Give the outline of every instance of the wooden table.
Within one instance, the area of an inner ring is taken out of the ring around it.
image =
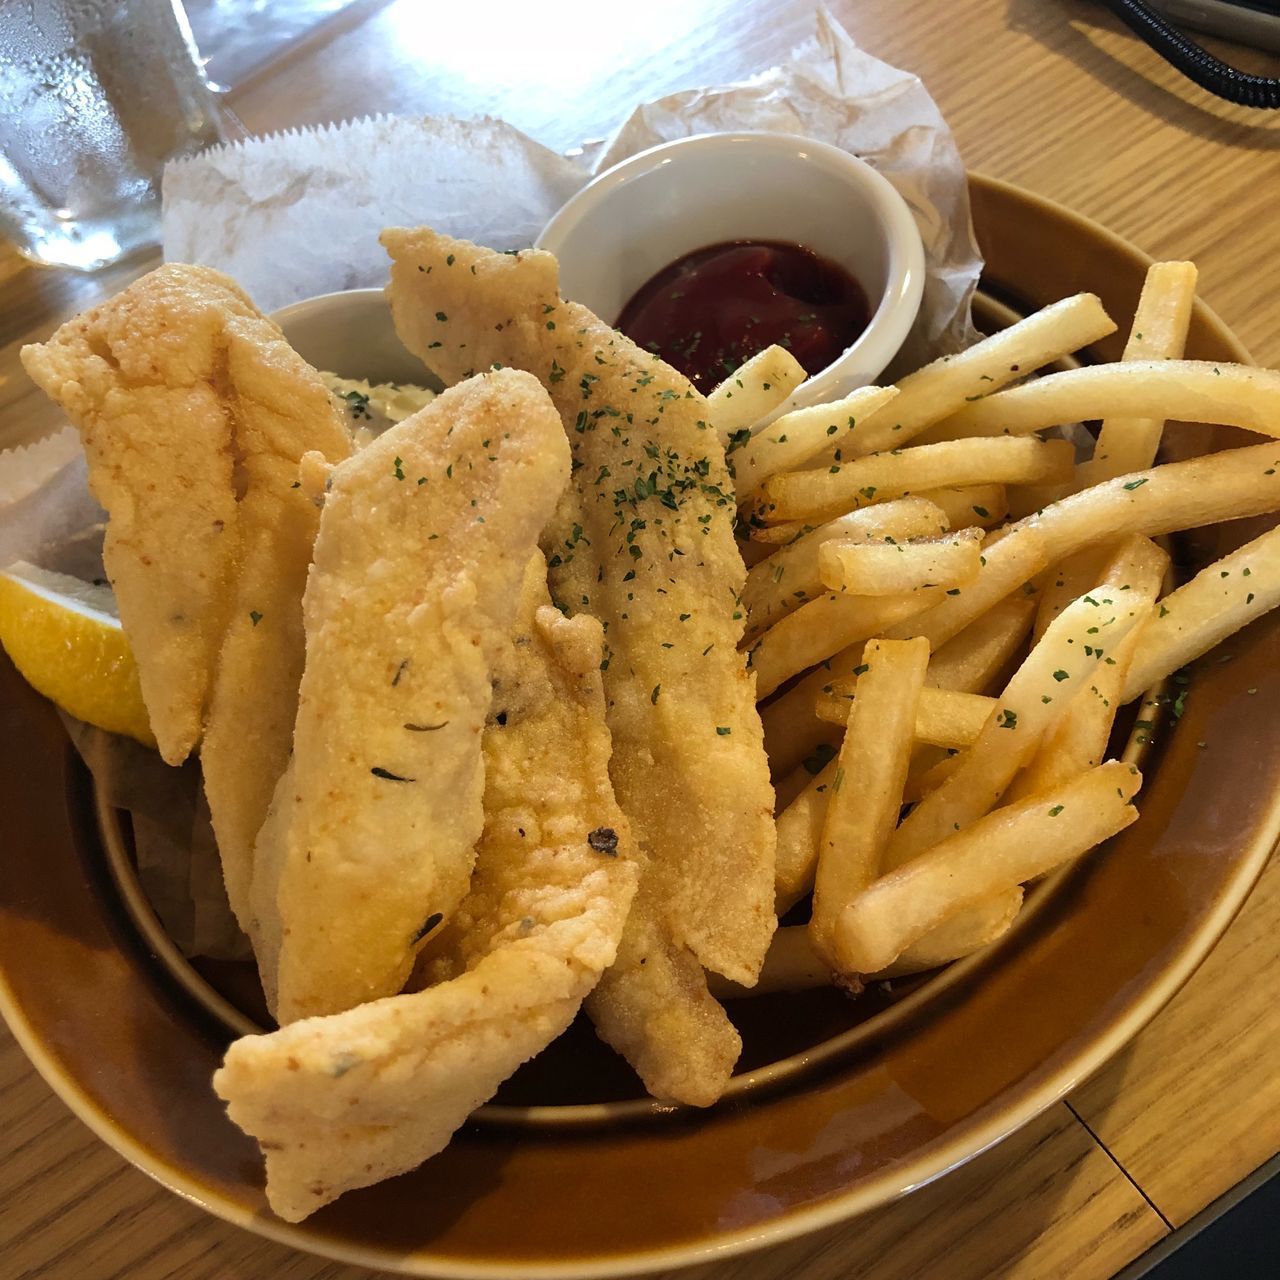
[[[1130,1047],[1061,1105],[961,1171],[853,1224],[759,1254],[685,1273],[700,1280],[821,1280],[830,1277],[1106,1278],[1238,1182],[1280,1148],[1280,1040],[1273,998],[1280,976],[1280,862],[1273,862],[1236,922],[1188,986]],[[1273,199],[1280,188],[1280,116],[1224,105],[1191,87],[1092,4],[1048,1],[834,0],[833,12],[867,49],[922,76],[950,121],[968,165],[1050,196],[1102,221],[1157,255],[1196,259],[1203,292],[1263,363],[1280,365],[1280,309],[1273,276],[1280,240]],[[590,0],[445,5],[360,0],[234,91],[234,108],[254,132],[374,112],[500,114],[555,148],[605,133],[636,100],[683,87],[724,81],[773,63],[813,30],[809,0],[649,0],[643,22],[604,17]],[[91,1136],[48,1090],[7,1035],[0,1044],[0,1270],[5,1276],[207,1280],[357,1280],[371,1273],[298,1254],[223,1224],[158,1187]],[[0,445],[32,437],[57,420],[17,366],[17,347],[146,267],[137,263],[91,278],[35,270],[0,249]],[[1268,59],[1233,49],[1236,62],[1263,72]]]

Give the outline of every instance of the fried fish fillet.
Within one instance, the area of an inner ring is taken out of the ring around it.
[[[618,950],[618,958],[587,999],[586,1007],[599,1036],[628,1061],[652,1096],[693,1106],[709,1106],[721,1097],[741,1051],[741,1038],[707,987],[705,972],[691,951],[673,942],[656,896],[655,877],[644,874]]]
[[[295,728],[293,763],[263,830],[277,850],[262,853],[263,887],[254,887],[255,929],[267,990],[274,986],[280,1023],[339,1011],[401,990],[422,939],[451,914],[465,895],[483,822],[481,734],[491,697],[490,670],[508,640],[523,572],[569,475],[569,453],[557,415],[535,378],[507,369],[456,386],[332,471],[304,601],[306,658]]]
[[[775,841],[771,790],[750,672],[735,649],[744,629],[739,600],[746,574],[733,538],[734,497],[722,450],[701,399],[685,379],[575,304],[560,300],[554,257],[537,251],[505,256],[422,229],[393,229],[381,237],[393,261],[389,293],[400,338],[448,382],[494,363],[525,368],[540,378],[556,402],[574,451],[574,477],[547,539],[553,595],[567,610],[589,609],[606,623],[605,688],[615,749],[611,771],[618,798],[649,861],[620,960],[591,1004],[597,1027],[640,1071],[649,1089],[661,1096],[704,1102],[724,1086],[737,1053],[737,1035],[706,992],[699,963],[749,985],[755,979],[774,926],[770,885]],[[700,1040],[656,1038],[659,1024],[649,1013],[678,1005],[684,1027],[703,1030]],[[709,1088],[705,1071],[712,1061],[717,1067]],[[686,1086],[701,1075],[696,1099]],[[640,963],[660,953],[664,964]]]
[[[28,348],[23,359],[44,379],[56,367],[58,382],[44,383],[80,424],[90,460],[90,481],[109,512],[105,558],[143,681],[149,714],[165,757],[173,764],[193,746],[204,722],[200,759],[230,905],[243,927],[249,925],[253,843],[289,756],[303,662],[302,597],[320,513],[296,483],[300,459],[310,450],[335,463],[350,454],[349,432],[319,374],[291,349],[276,325],[260,315],[232,281],[204,268],[172,265],[145,276],[112,302],[69,323],[43,348]]]
[[[746,573],[733,537],[734,495],[723,452],[702,400],[685,378],[576,304],[559,299],[555,258],[537,250],[504,255],[420,229],[384,231],[381,241],[392,256],[390,298],[400,338],[447,382],[494,363],[528,369],[546,385],[566,426],[574,456],[574,477],[547,538],[552,594],[567,609],[591,611],[607,623],[605,685],[615,749],[612,771],[620,802],[659,875],[663,903],[677,943],[691,949],[703,965],[747,984],[754,980],[772,933],[773,800],[751,675],[736,647],[745,627],[739,601]]]
[[[597,973],[611,963],[639,872],[629,824],[616,803],[608,772],[611,751],[600,672],[603,632],[599,622],[587,614],[566,618],[550,605],[545,558],[538,552],[526,569],[514,642],[495,667],[492,706],[482,743],[485,761],[484,831],[467,897],[424,954],[426,977],[434,983],[456,977],[502,946],[529,936],[535,927],[581,910],[587,885],[602,885],[621,909],[615,934],[602,938],[608,951],[576,957]]]
[[[246,932],[249,924],[254,840],[268,812],[275,784],[289,761],[304,660],[302,604],[320,512],[298,483],[301,458],[310,451],[335,464],[350,455],[351,445],[346,423],[316,371],[298,356],[269,321],[237,319],[227,326],[227,379],[243,493],[237,507],[238,561],[231,612],[218,658],[200,756],[204,781],[230,905]]]
[[[183,762],[200,739],[232,596],[231,588],[237,551],[234,420],[226,405],[226,328],[230,318],[253,320],[258,314],[249,299],[229,278],[205,268],[169,264],[139,279],[115,298],[68,321],[45,343],[23,347],[20,357],[29,375],[67,414],[80,431],[88,461],[90,490],[109,514],[103,559],[138,666],[142,693],[161,754],[171,765]]]
[[[268,1199],[277,1214],[295,1222],[347,1190],[408,1170],[441,1149],[470,1112],[490,1097],[504,1078],[566,1028],[602,970],[612,962],[637,879],[626,821],[615,803],[608,775],[609,748],[599,670],[602,628],[588,616],[566,619],[548,605],[544,563],[538,555],[526,575],[515,642],[496,668],[494,709],[485,732],[485,825],[471,890],[439,939],[431,968],[446,978],[442,984],[233,1043],[214,1082],[234,1121],[260,1141],[266,1157]]]
[[[436,982],[459,974],[505,936],[519,937],[532,919],[547,914],[566,880],[584,877],[592,860],[580,841],[531,858],[528,843],[540,829],[545,842],[551,829],[539,798],[582,785],[574,775],[565,776],[556,761],[572,757],[571,744],[601,736],[604,744],[591,750],[603,764],[590,783],[601,795],[585,794],[583,810],[598,814],[587,845],[606,854],[613,848],[631,850],[630,828],[608,791],[609,813],[603,793],[610,748],[601,697],[570,720],[552,698],[568,699],[539,673],[538,651],[524,648],[526,627],[517,637],[512,669],[495,680],[494,708],[486,734],[485,835],[469,895],[430,951],[424,971]],[[691,951],[672,942],[649,890],[635,897],[613,954],[585,1005],[602,1038],[626,1057],[654,1097],[708,1106],[720,1096],[741,1050],[741,1039],[707,989],[704,972]],[[602,631],[595,619],[582,613],[566,620],[557,610],[542,608],[536,613],[539,626],[558,643],[561,665],[567,661],[598,689]],[[526,577],[524,615],[531,596],[548,606],[545,560],[539,554]],[[571,656],[567,641],[576,634],[579,643]]]

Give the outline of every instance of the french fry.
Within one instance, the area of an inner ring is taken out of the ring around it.
[[[1005,486],[998,483],[955,487],[946,487],[915,494],[914,498],[929,501],[943,512],[948,530],[956,530],[969,527],[992,528],[1002,523],[1009,513]],[[787,547],[821,527],[810,521],[790,521],[775,525],[749,524],[749,546],[756,545]]]
[[[707,395],[708,419],[717,431],[722,444],[729,444],[734,434],[750,428],[783,404],[794,389],[809,375],[788,350],[775,344],[757,353]]]
[[[904,949],[895,961],[880,973],[869,976],[868,980],[893,978],[931,970],[965,957],[995,942],[1011,927],[1022,905],[1024,894],[1020,886],[993,895],[970,906],[931,929]]]
[[[941,510],[929,501],[914,496],[853,511],[812,530],[788,546],[782,547],[750,569],[740,601],[747,615],[746,640],[752,641],[775,621],[824,591],[819,572],[820,547],[832,538],[869,541],[891,538],[899,542],[945,532],[948,524]]]
[[[1124,361],[1181,359],[1195,299],[1197,273],[1193,262],[1159,262],[1149,267],[1123,356]],[[1076,469],[1079,488],[1151,466],[1155,460],[1164,426],[1163,418],[1112,417],[1103,419],[1092,459]]]
[[[1273,529],[1205,568],[1190,581],[1159,602],[1152,617],[1144,627],[1121,694],[1123,703],[1139,698],[1144,691],[1203,654],[1242,627],[1280,604],[1280,528]]]
[[[997,602],[956,635],[934,651],[927,676],[927,683],[937,688],[984,693],[1009,664],[1026,638],[1036,607],[1034,599],[1019,592]]]
[[[853,897],[878,877],[882,853],[897,822],[929,653],[926,640],[870,641],[864,651],[862,672],[829,793],[819,845],[810,932],[818,953],[838,968],[833,939],[834,926]]]
[[[899,398],[883,414],[867,423],[844,450],[846,457],[901,447],[927,428],[963,408],[966,403],[1017,380],[1039,368],[1114,332],[1116,327],[1094,294],[1077,294],[1045,308],[960,353],[942,357],[898,382]]]
[[[1061,784],[1102,763],[1121,698],[1125,677],[1143,629],[1139,624],[1114,649],[1115,664],[1097,666],[1090,680],[1071,697],[1065,712],[1045,735],[1029,764],[1014,780],[1006,794],[1006,800],[1016,801]]]
[[[967,585],[975,579],[980,568],[980,553],[983,537],[981,529],[969,528],[953,534],[927,539],[875,543],[841,537],[828,540],[819,549],[818,564],[823,585],[832,591],[867,596],[900,595],[931,586],[946,588]]]
[[[926,686],[919,698],[912,738],[916,743],[951,748],[969,747],[976,740],[996,704],[996,699],[984,695]],[[862,695],[862,675],[856,681],[836,680],[832,693],[820,695],[815,708],[820,718],[832,724],[852,725],[854,711]]]
[[[777,906],[779,915],[811,889],[826,793],[833,777],[838,731],[814,715],[814,699],[830,700],[838,683],[847,691],[856,685],[854,672],[860,664],[861,648],[853,645],[830,663],[831,669],[819,668],[792,690],[762,709],[767,746],[778,782]],[[966,694],[985,688],[1005,666],[1028,629],[1035,603],[1025,597],[1014,597],[997,604],[931,658],[921,699],[932,699],[939,689]],[[914,752],[903,799],[912,803],[944,781],[963,761],[962,755],[924,757],[929,746]],[[794,807],[791,802],[807,791],[803,804]]]
[[[928,746],[917,747],[917,756],[913,758],[904,789],[904,804],[915,804],[940,785],[963,763],[963,752],[948,753],[939,748]]]
[[[925,635],[936,650],[995,605],[1022,587],[1028,598],[1036,594],[1029,582],[1048,562],[1048,546],[1040,536],[1038,528],[1027,526],[1016,536],[1010,535],[1000,539],[983,552],[983,563],[977,578],[969,587],[949,589],[945,598],[927,611],[888,628],[884,634],[890,638],[905,638],[912,635]]]
[[[1071,697],[1064,713],[1046,734],[1029,765],[1016,778],[1007,796],[1016,800],[1059,784],[1102,762],[1132,659],[1150,621],[1151,609],[1108,656],[1115,660],[1098,665],[1089,681]],[[1102,583],[1119,593],[1133,591],[1155,602],[1169,568],[1169,555],[1150,539],[1133,536],[1116,549],[1102,571]]]
[[[838,766],[834,756],[807,782],[802,791],[776,816],[777,844],[775,867],[775,912],[780,917],[809,892],[813,885],[820,841],[830,792]]]
[[[885,629],[886,638],[906,638],[923,634],[935,648],[939,648],[1022,586],[1047,562],[1044,546],[1036,530],[1026,529],[1018,538],[1006,537],[992,547],[976,583],[901,624]],[[830,739],[830,730],[813,713],[818,695],[831,692],[834,680],[855,675],[860,661],[861,645],[852,644],[831,657],[780,696],[760,708],[767,751],[776,774],[787,774],[819,743]]]
[[[841,734],[833,731],[830,741],[819,745],[792,771],[776,779],[774,786],[775,796],[775,813],[780,814],[805,788],[822,769],[837,756]]]
[[[1080,487],[1074,473],[1070,479],[1051,483],[1011,486],[1008,492],[1008,503],[1009,517],[1014,521],[1036,513],[1076,491]]]
[[[1001,484],[980,484],[974,485],[939,488],[914,495],[931,502],[944,512],[950,530],[954,531],[969,527],[993,528],[1002,523],[1008,515],[1008,500],[1005,486]]]
[[[943,748],[930,744],[916,744],[904,789],[904,806],[915,806],[940,786],[965,763],[969,748],[963,747]]]
[[[819,719],[828,724],[845,727],[856,695],[851,691],[843,692],[827,686],[830,691],[820,693],[815,701],[814,710]]]
[[[1231,519],[1259,515],[1280,509],[1280,446],[1268,442],[1166,464],[1114,479],[1072,495],[1015,524],[984,554],[986,562],[973,585],[908,622],[885,631],[890,638],[926,633],[937,647],[992,603],[1024,585],[1049,562],[1062,562],[1085,548],[1137,534],[1151,537]],[[1023,564],[1018,544],[1032,538],[1036,552],[1025,559],[1031,570],[1019,577]]]
[[[752,647],[750,665],[756,674],[758,698],[765,698],[793,676],[831,658],[834,654],[880,633],[904,619],[924,611],[942,594],[941,589],[925,588],[905,596],[857,597],[830,593],[811,600],[775,623]]]
[[[1127,827],[1139,816],[1130,802],[1141,784],[1141,776],[1133,766],[1114,760],[1065,784],[989,814],[871,885],[847,907],[837,926],[834,942],[843,967],[852,972],[873,973],[886,969],[916,940],[965,909],[1034,878],[1083,853]]]
[[[1171,563],[1168,553],[1151,539],[1141,535],[1133,535],[1114,547],[1102,568],[1101,582],[1120,591],[1135,590],[1156,597],[1162,588]]]
[[[793,410],[760,429],[731,455],[739,503],[744,502],[769,478],[781,472],[796,469],[830,446],[838,448],[859,426],[898,396],[897,387],[867,386],[856,390],[836,402]]]
[[[758,544],[765,547],[787,547],[821,527],[820,523],[811,521],[792,521],[770,526],[757,521],[746,525],[750,544]]]
[[[1006,542],[1033,527],[1047,540],[1050,558],[1059,561],[1088,546],[1137,534],[1151,537],[1226,520],[1262,514],[1280,509],[1280,447],[1269,442],[1165,464],[1116,478],[1070,496],[1012,527]]]
[[[1037,483],[1069,478],[1074,464],[1074,449],[1068,442],[1059,440],[972,439],[907,448],[863,457],[832,466],[775,475],[762,486],[751,517],[771,524],[795,520],[826,519],[860,506],[942,487],[995,483]]]
[[[1038,641],[1050,624],[1065,608],[1082,594],[1101,581],[1104,566],[1110,554],[1110,547],[1098,546],[1071,557],[1045,576],[1039,597],[1033,631],[1033,642]]]
[[[947,526],[937,532],[974,527],[991,529],[1002,522],[1009,513],[1009,505],[1003,484],[969,484],[958,488],[932,489],[911,495],[940,509]],[[788,547],[821,527],[812,521],[788,520],[779,525],[750,525],[750,547]],[[875,507],[858,507],[859,511],[874,511]],[[891,503],[876,503],[887,508]],[[906,498],[898,498],[896,502],[906,502]]]
[[[1056,616],[1075,599],[1092,586],[1103,582],[1120,587],[1136,581],[1144,585],[1150,583],[1158,595],[1169,563],[1168,556],[1156,543],[1138,533],[1120,542],[1091,547],[1069,558],[1046,578],[1039,604],[1033,638],[1037,641]]]
[[[774,777],[785,778],[816,750],[839,743],[841,733],[835,727],[818,719],[814,709],[816,699],[830,682],[834,672],[851,675],[858,662],[861,646],[853,645],[798,681],[795,686],[759,707],[767,752]]]
[[[885,859],[890,868],[900,866],[955,832],[969,826],[997,804],[1017,772],[1029,761],[1045,731],[1061,713],[1074,693],[1086,684],[1096,668],[1149,609],[1153,597],[1134,590],[1126,592],[1099,587],[1096,594],[1084,594],[1061,614],[1013,675],[961,766],[917,805],[894,834]]]
[[[936,969],[991,944],[1009,930],[1021,907],[1023,892],[1018,888],[996,896],[963,914],[971,923],[959,928],[955,926],[956,917],[935,928],[906,950],[885,970],[864,976],[866,983],[892,980]],[[708,989],[717,1000],[742,999],[760,995],[796,992],[831,986],[835,980],[830,964],[816,952],[807,925],[792,925],[776,930],[756,985],[747,989],[711,973],[708,977]]]
[[[994,699],[981,694],[931,687],[926,688],[920,699],[920,705],[915,726],[915,741],[948,748],[968,746],[975,742],[994,707]]]
[[[966,406],[938,427],[952,439],[1027,435],[1053,426],[1113,416],[1221,424],[1245,428],[1273,438],[1280,435],[1280,372],[1243,365],[1183,360],[1145,360],[1086,366],[1047,375]]]
[[[1178,359],[1182,357],[1195,296],[1197,273],[1194,264],[1187,262],[1154,263],[1148,270],[1123,356],[1125,361]],[[1076,467],[1075,489],[1079,490],[1154,465],[1164,424],[1163,419],[1112,417],[1103,420],[1092,459]],[[1036,634],[1071,597],[1063,598],[1072,586],[1070,581],[1046,588]],[[1093,571],[1087,558],[1077,560],[1059,569],[1057,578],[1078,579]]]
[[[814,701],[813,707],[815,716],[826,724],[838,724],[842,729],[848,723],[854,697],[851,690],[847,692],[841,692],[831,685],[826,685]],[[841,681],[841,687],[848,687],[845,681]]]

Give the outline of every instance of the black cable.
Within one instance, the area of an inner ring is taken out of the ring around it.
[[[1280,108],[1280,79],[1254,75],[1243,72],[1218,59],[1168,23],[1139,0],[1101,0],[1104,4],[1134,32],[1179,71],[1203,89],[1237,104],[1260,108]]]

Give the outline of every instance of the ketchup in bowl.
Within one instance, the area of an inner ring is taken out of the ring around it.
[[[709,392],[750,357],[774,343],[786,347],[810,375],[819,372],[841,355],[862,333],[870,320],[866,295],[857,281],[843,268],[800,245],[773,241],[734,241],[707,246],[679,258],[644,284],[623,308],[615,326],[636,342],[685,374],[701,392]]]

